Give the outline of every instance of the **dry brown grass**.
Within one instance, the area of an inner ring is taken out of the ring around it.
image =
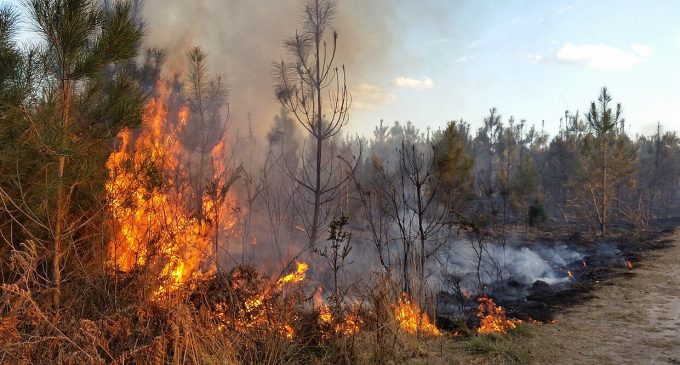
[[[387,275],[377,275],[372,282],[355,293],[364,300],[344,309],[344,313],[357,315],[363,324],[359,331],[342,334],[329,332],[328,324],[320,320],[318,311],[312,308],[311,300],[299,288],[273,289],[272,281],[249,267],[239,267],[227,274],[215,275],[203,281],[193,283],[159,299],[151,294],[158,279],[151,271],[139,269],[129,273],[89,275],[87,281],[74,279],[70,285],[64,287],[64,305],[58,309],[50,308],[50,287],[41,284],[38,273],[38,259],[29,242],[24,249],[12,253],[12,269],[19,274],[16,282],[2,285],[2,301],[0,305],[0,363],[17,364],[243,364],[434,364],[483,363],[488,360],[516,359],[511,342],[489,342],[482,338],[458,339],[446,334],[441,337],[410,335],[401,329],[395,317],[394,309],[400,294],[399,286]],[[245,304],[255,298],[263,298],[261,306],[251,309]],[[288,323],[296,335],[290,339],[282,329]]]

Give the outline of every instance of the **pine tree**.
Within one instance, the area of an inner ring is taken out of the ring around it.
[[[335,15],[336,5],[332,0],[310,0],[305,4],[303,30],[283,43],[291,58],[290,62],[281,61],[275,68],[277,82],[275,93],[282,105],[286,107],[308,133],[312,145],[308,156],[303,152],[302,174],[292,171],[288,174],[312,196],[308,201],[313,212],[311,217],[302,216],[311,247],[318,241],[320,231],[330,216],[330,212],[324,209],[334,198],[347,179],[335,180],[333,176],[334,157],[329,144],[348,122],[350,99],[346,84],[344,65],[340,68],[334,64],[337,47],[338,32],[333,31],[330,44],[325,40],[328,30]],[[330,158],[323,155],[325,149]]]
[[[221,141],[228,123],[222,116],[222,110],[227,104],[228,90],[220,75],[212,76],[208,75],[207,54],[199,47],[194,47],[188,52],[187,56],[189,63],[188,81],[184,97],[190,110],[189,119],[182,129],[182,144],[191,153],[198,153],[198,168],[194,175],[193,188],[195,196],[195,203],[196,214],[199,219],[203,219],[203,200],[206,183],[212,174],[212,166],[209,166],[210,160],[210,154],[215,145]]]
[[[473,185],[472,169],[474,165],[474,158],[468,149],[469,147],[468,135],[469,125],[461,120],[460,122],[449,122],[446,128],[435,141],[436,145],[436,154],[435,158],[436,170],[439,175],[440,193],[440,198],[450,210],[460,213],[464,206],[464,202],[472,191]]]
[[[40,56],[44,61],[44,83],[46,87],[36,108],[27,113],[31,123],[27,130],[34,149],[44,160],[47,179],[44,198],[55,211],[49,213],[49,234],[53,243],[52,258],[53,304],[60,306],[62,258],[72,248],[76,220],[71,220],[76,192],[101,189],[103,164],[107,151],[107,141],[124,127],[140,122],[141,101],[137,86],[119,65],[135,57],[142,35],[141,29],[132,16],[132,5],[128,2],[119,2],[107,9],[100,2],[91,0],[31,0],[26,2],[33,27],[45,45]]]
[[[577,182],[572,186],[580,191],[580,202],[589,201],[593,214],[591,215],[597,223],[600,235],[606,238],[611,217],[613,202],[617,201],[623,188],[634,183],[636,149],[629,138],[623,132],[624,121],[621,104],[617,104],[614,111],[610,106],[612,99],[606,88],[602,88],[600,95],[597,102],[593,101],[586,116],[589,132],[584,139],[580,164],[576,176]],[[587,208],[583,207],[583,213],[591,214]]]

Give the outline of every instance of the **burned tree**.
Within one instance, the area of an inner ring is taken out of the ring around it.
[[[346,84],[344,66],[338,68],[334,63],[336,54],[338,34],[333,30],[330,44],[325,40],[327,32],[335,13],[335,2],[327,0],[311,0],[305,5],[304,12],[303,30],[284,42],[284,48],[289,52],[290,62],[282,61],[275,66],[275,74],[277,81],[275,93],[282,105],[289,110],[302,127],[307,131],[313,146],[309,156],[302,152],[302,162],[300,167],[286,166],[289,177],[313,196],[307,200],[313,212],[311,219],[301,212],[310,245],[314,245],[318,239],[319,231],[325,224],[329,216],[323,209],[334,200],[337,192],[347,179],[338,177],[334,172],[334,159],[331,141],[347,123],[350,99]]]
[[[203,219],[203,200],[206,189],[206,182],[212,174],[210,163],[210,155],[215,146],[223,140],[229,117],[227,100],[228,90],[220,75],[211,77],[208,73],[207,60],[207,54],[199,47],[194,47],[188,53],[189,67],[187,89],[184,96],[190,111],[187,123],[182,126],[182,143],[189,152],[190,161],[194,153],[198,154],[198,169],[193,173],[194,179],[193,183],[196,214],[199,219]],[[227,117],[222,119],[222,108],[227,108]]]
[[[391,169],[381,161],[375,159],[373,167],[376,175],[376,181],[369,186],[373,189],[363,191],[361,195],[367,219],[371,220],[371,229],[382,264],[387,270],[384,251],[390,239],[400,243],[398,261],[400,265],[402,286],[403,291],[420,302],[425,297],[426,262],[442,243],[436,239],[445,224],[447,213],[446,206],[437,202],[442,177],[436,172],[436,148],[432,145],[420,146],[411,141],[403,141],[398,151],[398,167]],[[381,212],[376,212],[374,206],[380,207]],[[393,238],[387,238],[391,235],[397,236]]]

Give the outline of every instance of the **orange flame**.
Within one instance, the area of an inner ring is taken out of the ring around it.
[[[569,279],[573,279],[574,277],[571,271],[567,271],[567,276],[568,274]]]
[[[548,320],[547,322],[543,322],[529,317],[527,321],[527,323],[535,325],[554,324],[558,323],[558,320],[554,319]]]
[[[506,319],[506,316],[504,308],[495,304],[491,298],[485,297],[478,298],[479,306],[479,310],[477,315],[481,318],[481,324],[477,331],[479,334],[498,333],[505,333],[509,330],[516,328],[518,324],[522,323],[522,320],[514,319]]]
[[[323,305],[318,308],[319,314],[319,318],[324,324],[332,326],[331,333],[325,333],[324,338],[330,338],[333,334],[345,336],[349,336],[357,333],[363,324],[363,320],[359,317],[358,313],[349,313],[343,316],[343,318],[336,323],[329,307],[325,305]]]
[[[259,293],[253,297],[246,300],[243,306],[236,315],[238,319],[234,323],[226,313],[225,306],[218,305],[216,309],[216,317],[224,323],[217,326],[221,330],[228,326],[233,326],[237,332],[243,332],[254,329],[259,331],[263,328],[272,329],[279,334],[291,340],[296,335],[295,330],[289,322],[285,319],[290,317],[290,313],[276,313],[279,315],[272,315],[274,307],[272,304],[272,298],[276,297],[276,294],[281,292],[286,285],[291,284],[297,284],[303,281],[305,278],[308,265],[303,262],[297,262],[297,266],[296,271],[285,276],[276,282],[266,287]]]
[[[425,313],[421,313],[421,310],[414,304],[410,301],[406,293],[403,293],[395,309],[395,317],[398,322],[399,326],[409,334],[420,334],[432,336],[441,336],[442,334],[436,326],[430,322],[429,316]]]
[[[216,264],[207,260],[212,254],[213,246],[210,235],[211,225],[198,217],[186,206],[192,193],[185,171],[187,158],[178,135],[180,126],[186,124],[190,110],[184,105],[176,112],[171,112],[166,102],[171,96],[170,88],[159,82],[158,87],[159,94],[144,107],[142,127],[135,138],[127,128],[119,133],[120,147],[111,154],[106,164],[110,176],[105,186],[112,217],[113,237],[108,246],[109,261],[115,269],[126,272],[143,265],[157,265],[162,282],[155,294],[172,291],[192,278],[199,277],[214,270]],[[220,142],[212,151],[217,166],[224,147]],[[221,229],[228,229],[233,226],[233,222],[222,222]],[[203,198],[207,211],[211,209],[211,202]],[[228,214],[223,214],[223,219],[227,219]]]
[[[626,260],[626,265],[628,269],[633,269],[633,265],[631,261],[630,260]]]
[[[308,270],[308,264],[301,262],[296,263],[297,266],[296,271],[289,274],[281,278],[277,281],[277,285],[281,286],[287,283],[298,283],[304,280],[306,275],[306,271]]]

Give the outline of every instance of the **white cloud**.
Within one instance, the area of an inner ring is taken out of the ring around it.
[[[654,54],[654,49],[648,46],[638,44],[634,44],[632,45],[631,46],[631,50],[639,56],[644,58],[648,58],[653,56]]]
[[[438,46],[449,43],[451,40],[450,38],[446,37],[441,37],[436,39],[435,39],[428,44],[431,46]]]
[[[566,43],[557,51],[556,57],[559,62],[579,65],[594,69],[610,71],[620,71],[632,68],[653,55],[654,51],[651,47],[640,45],[632,45],[629,50],[612,47],[601,44],[594,44],[574,45],[570,43]]]
[[[461,57],[454,58],[452,61],[452,62],[457,63],[463,63],[469,61],[471,57],[469,56],[459,56]]]
[[[352,106],[354,108],[366,110],[375,110],[379,107],[390,103],[395,99],[394,95],[379,87],[371,84],[362,83],[351,88]]]
[[[434,85],[433,81],[428,77],[424,77],[419,80],[417,79],[413,79],[401,76],[393,80],[394,85],[401,88],[409,88],[418,90],[433,89]]]
[[[526,54],[522,56],[527,60],[532,63],[536,63],[540,62],[544,60],[544,58],[542,55],[538,54]]]
[[[566,7],[557,8],[553,9],[553,15],[556,16],[561,15],[565,13],[574,9],[573,6],[564,6]]]

